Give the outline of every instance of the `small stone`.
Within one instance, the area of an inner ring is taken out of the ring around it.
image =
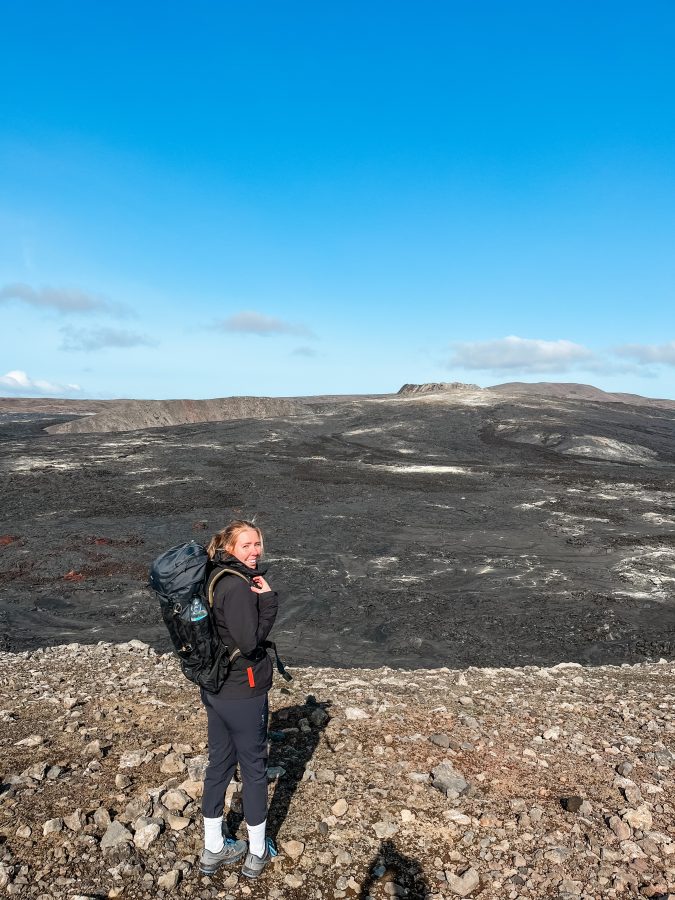
[[[331,811],[335,816],[339,817],[344,815],[347,811],[348,805],[345,799],[341,798],[331,807]]]
[[[129,776],[118,773],[115,777],[115,784],[118,789],[123,790],[130,786],[132,784],[132,780]]]
[[[570,857],[570,850],[565,847],[553,847],[544,853],[544,858],[557,865],[561,865]]]
[[[615,815],[608,820],[608,825],[609,827],[620,841],[628,840],[631,835],[631,830],[628,824]]]
[[[208,763],[208,756],[204,754],[198,756],[192,757],[186,760],[186,763],[189,781],[203,781]]]
[[[190,802],[189,796],[183,791],[179,789],[172,789],[167,791],[162,795],[161,800],[162,804],[169,810],[172,812],[182,812]]]
[[[289,840],[281,842],[281,846],[285,854],[295,860],[301,857],[306,846],[303,842],[296,840]]]
[[[447,760],[441,763],[434,768],[431,773],[433,780],[433,787],[444,793],[450,798],[455,798],[466,792],[470,786],[469,784],[460,773],[456,771],[451,761]]]
[[[60,818],[54,818],[46,821],[43,825],[43,836],[48,836],[48,835],[60,832],[63,830],[63,820]]]
[[[297,889],[301,887],[304,881],[304,877],[298,874],[290,873],[284,877],[284,883],[291,888]]]
[[[640,789],[635,785],[631,785],[624,788],[623,792],[627,802],[632,807],[638,807],[642,804],[643,798]]]
[[[652,826],[652,815],[647,805],[643,804],[636,809],[632,809],[625,813],[623,817],[624,822],[627,822],[633,829],[645,831],[651,830]]]
[[[450,745],[450,739],[448,735],[444,733],[438,733],[430,736],[429,740],[434,744],[444,749],[448,749]]]
[[[189,826],[191,822],[191,818],[169,813],[167,816],[167,820],[173,831],[181,831]]]
[[[104,807],[98,807],[93,814],[93,820],[97,827],[101,829],[107,829],[111,822],[111,818],[108,810]]]
[[[32,833],[32,829],[27,824],[16,829],[16,836],[22,839],[26,839],[30,838]]]
[[[316,727],[321,728],[326,725],[330,718],[329,714],[321,707],[317,707],[310,713],[309,718]]]
[[[377,838],[381,840],[392,837],[399,831],[399,826],[390,822],[379,821],[373,824],[373,828]]]
[[[463,706],[469,706],[473,705],[474,702],[472,698],[468,696],[462,696],[458,698],[458,702]]]
[[[84,816],[79,808],[72,813],[63,817],[63,822],[68,829],[74,832],[78,832],[82,830],[84,823]]]
[[[88,758],[101,758],[103,754],[101,743],[99,740],[94,740],[86,744],[82,752],[82,755]]]
[[[160,766],[160,771],[164,774],[179,774],[185,771],[187,767],[185,762],[183,756],[174,752],[168,752],[164,758]]]
[[[146,762],[152,756],[144,750],[136,750],[134,751],[128,751],[122,754],[118,766],[119,769],[128,768],[134,768],[139,766]]]
[[[623,777],[628,777],[632,773],[634,768],[633,764],[629,761],[623,761],[615,768],[618,774]]]
[[[124,648],[125,649],[130,649],[140,651],[146,651],[150,649],[148,644],[145,643],[138,639],[132,639],[124,644],[120,644],[118,649]]]
[[[32,748],[34,748],[42,745],[45,741],[44,737],[40,735],[32,735],[16,742],[14,746]]]
[[[158,824],[150,823],[137,829],[134,835],[134,843],[136,847],[146,852],[158,837],[160,833],[160,827]]]
[[[472,866],[459,876],[449,871],[446,871],[446,877],[450,890],[456,895],[462,897],[467,897],[480,886],[480,878],[478,873]]]
[[[415,821],[415,816],[410,810],[406,809],[402,809],[400,812],[401,818],[404,823],[410,823]]]
[[[282,766],[272,766],[267,768],[266,776],[268,781],[271,782],[279,779],[286,775],[286,769]]]
[[[370,717],[368,713],[361,709],[356,707],[345,707],[345,718],[350,721],[353,721],[369,719]]]
[[[181,873],[179,869],[173,869],[159,876],[157,880],[158,887],[163,890],[173,890],[177,885],[180,879]]]
[[[111,850],[133,841],[133,837],[130,831],[123,826],[120,822],[115,821],[110,824],[107,829],[101,840],[100,846],[102,851]]]
[[[561,730],[559,726],[554,726],[544,731],[542,737],[546,740],[557,740],[560,738],[560,734]]]
[[[316,779],[318,783],[331,784],[335,782],[335,772],[331,770],[327,769],[319,769],[316,773]]]
[[[35,781],[43,781],[49,767],[47,762],[39,762],[30,766],[22,775],[28,776],[30,778]]]
[[[460,810],[455,809],[444,811],[444,817],[458,825],[471,825],[471,818],[460,811]]]
[[[232,890],[237,887],[239,881],[239,877],[236,873],[232,872],[223,880],[223,887],[227,890]]]
[[[183,791],[193,800],[199,799],[203,793],[203,781],[193,781],[189,779],[179,785],[179,789]]]
[[[130,821],[133,821],[150,813],[152,806],[152,802],[150,796],[146,794],[145,795],[134,797],[127,805],[122,815],[117,817],[125,824]]]
[[[559,800],[562,806],[567,812],[575,813],[579,811],[583,802],[583,798],[577,795],[563,797]]]

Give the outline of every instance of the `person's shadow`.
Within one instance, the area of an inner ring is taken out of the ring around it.
[[[268,810],[266,834],[275,840],[288,812],[292,798],[303,778],[307,764],[311,759],[319,743],[321,734],[331,718],[326,710],[331,706],[331,701],[319,702],[310,694],[303,705],[286,706],[271,713],[268,731],[270,750],[268,765],[269,778],[274,782],[274,793]],[[233,802],[227,815],[227,824],[230,834],[235,835],[243,819],[241,802]]]
[[[395,883],[406,891],[401,890],[400,895],[412,900],[424,900],[431,892],[427,881],[419,862],[400,853],[392,841],[388,840],[382,843],[378,855],[372,860],[367,877],[362,884],[358,900],[367,900],[371,895],[371,891],[378,882],[390,881]]]

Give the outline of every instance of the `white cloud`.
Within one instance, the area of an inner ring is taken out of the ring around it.
[[[129,310],[121,304],[115,303],[100,295],[75,289],[56,288],[48,286],[37,289],[25,283],[9,283],[0,288],[0,302],[17,301],[33,307],[54,310],[63,314],[82,313],[105,313],[119,316],[128,314]]]
[[[20,396],[51,395],[61,395],[80,392],[82,388],[76,384],[68,384],[64,385],[40,379],[33,379],[25,372],[21,370],[13,370],[0,377],[0,389],[11,394]]]
[[[253,311],[242,311],[218,322],[218,327],[226,331],[238,332],[266,336],[272,334],[287,334],[308,336],[312,335],[311,331],[304,325],[292,323]]]
[[[549,341],[509,336],[501,339],[486,341],[456,343],[452,345],[452,353],[448,361],[448,366],[468,369],[501,372],[563,372],[573,368],[588,368],[597,366],[593,352],[584,346],[565,340]]]
[[[89,352],[109,348],[129,348],[141,346],[156,346],[158,342],[145,335],[122,329],[104,327],[96,329],[62,329],[63,340],[60,349],[68,351],[82,351]]]
[[[624,358],[631,359],[638,363],[643,365],[656,364],[675,366],[675,340],[671,342],[659,345],[651,344],[626,344],[615,348],[614,353]]]

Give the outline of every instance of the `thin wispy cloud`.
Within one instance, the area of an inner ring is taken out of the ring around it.
[[[157,346],[157,341],[143,334],[121,329],[103,327],[94,329],[61,329],[63,337],[60,350],[90,352],[104,349],[121,348],[148,347]]]
[[[236,332],[264,336],[284,334],[309,337],[313,337],[313,333],[304,325],[290,322],[253,311],[242,311],[220,321],[217,326],[226,332]]]
[[[31,378],[24,370],[13,370],[0,377],[0,391],[16,396],[33,396],[37,395],[46,396],[70,394],[81,392],[81,387],[76,384],[59,384],[47,380]]]
[[[550,341],[509,336],[501,339],[486,341],[453,343],[450,357],[447,362],[448,366],[474,370],[481,370],[497,372],[542,372],[564,372],[574,368],[587,368],[598,363],[596,356],[591,350],[581,345],[565,340]]]
[[[306,346],[299,346],[292,351],[291,355],[302,357],[311,358],[315,357],[318,355],[316,350],[314,348]]]
[[[614,349],[614,353],[623,358],[630,359],[639,364],[644,365],[658,365],[675,366],[675,340],[661,345],[649,344],[626,344],[619,346]]]
[[[36,308],[54,311],[65,315],[70,314],[94,314],[99,313],[118,316],[128,315],[130,310],[122,304],[116,303],[101,295],[94,293],[71,288],[58,288],[47,286],[40,288],[35,288],[25,283],[7,283],[0,288],[0,302],[18,302]]]

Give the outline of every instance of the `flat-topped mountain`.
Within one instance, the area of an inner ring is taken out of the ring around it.
[[[408,383],[403,385],[398,391],[398,395],[414,395],[454,391],[477,391],[482,389],[478,385],[459,382],[451,382],[449,383],[430,383],[416,384]]]

